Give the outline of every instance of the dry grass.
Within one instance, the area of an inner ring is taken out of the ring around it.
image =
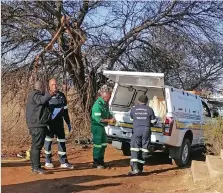
[[[25,118],[25,110],[27,95],[29,91],[27,93],[20,89],[15,96],[13,92],[8,92],[2,96],[2,102],[2,141],[2,147],[7,146],[7,147],[11,146],[16,146],[22,144],[30,144],[30,137],[26,123]],[[73,130],[70,136],[70,140],[76,139],[82,137],[88,137],[89,139],[90,133],[90,123],[89,114],[84,112],[81,107],[80,101],[75,91],[72,89],[67,93],[68,105],[69,113]],[[67,127],[65,124],[65,128],[67,131]]]
[[[5,77],[2,81],[2,146],[15,146],[23,144],[30,144],[30,138],[27,127],[25,119],[25,108],[27,96],[30,91],[30,86],[24,86],[28,79],[29,75],[19,72],[17,73],[13,73],[13,76]],[[85,106],[85,111],[81,103],[82,99],[80,95],[72,88],[68,91],[67,95],[69,112],[72,126],[73,130],[70,136],[70,140],[78,140],[83,137],[90,138],[90,118],[88,110],[92,102],[92,86],[90,81],[86,86],[88,95]],[[223,147],[223,118],[219,118],[208,122],[208,127],[204,130],[204,134],[206,138],[206,141],[208,153],[218,154]],[[67,129],[66,125],[65,127],[66,131]],[[19,78],[17,77],[22,76]]]
[[[221,149],[223,149],[223,117],[221,117],[219,118],[213,119],[209,121],[208,122],[208,128],[207,126],[204,130],[204,134],[206,139],[206,143],[207,153],[210,154],[218,155],[219,154]]]

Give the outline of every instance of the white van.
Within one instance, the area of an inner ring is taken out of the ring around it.
[[[129,155],[130,151],[130,141],[132,134],[132,121],[130,118],[130,108],[137,102],[139,95],[146,94],[149,100],[148,105],[152,107],[158,120],[157,124],[152,127],[151,142],[153,147],[151,151],[162,150],[168,150],[170,158],[172,158],[179,167],[188,164],[190,152],[192,147],[197,147],[204,146],[204,138],[202,134],[202,129],[204,126],[204,116],[211,117],[211,114],[209,109],[205,102],[198,96],[194,94],[168,86],[164,85],[164,74],[160,73],[130,72],[122,71],[104,71],[103,74],[115,83],[113,90],[111,99],[109,103],[110,109],[117,121],[116,124],[109,124],[106,128],[108,139],[112,141],[112,145],[118,149],[121,149],[125,155]]]

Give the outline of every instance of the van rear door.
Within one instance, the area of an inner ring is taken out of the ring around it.
[[[111,80],[122,85],[136,86],[145,87],[152,87],[163,88],[164,86],[164,74],[162,73],[154,73],[140,72],[116,71],[108,71],[106,70],[102,73],[106,76]]]

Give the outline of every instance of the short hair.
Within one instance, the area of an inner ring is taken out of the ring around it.
[[[148,97],[145,95],[141,95],[138,99],[139,102],[145,104],[148,102]]]
[[[101,93],[106,92],[111,93],[112,91],[112,89],[106,85],[103,85],[98,91],[98,93]]]

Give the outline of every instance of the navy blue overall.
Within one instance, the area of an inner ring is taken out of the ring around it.
[[[131,140],[131,158],[130,163],[132,170],[144,171],[143,170],[143,166],[145,162],[145,159],[149,151],[148,150],[149,145],[151,140],[151,130],[150,125],[151,127],[151,121],[155,122],[156,118],[153,109],[149,107],[145,104],[139,104],[137,105],[131,109],[130,116],[132,120],[133,118],[133,134]]]
[[[61,164],[68,163],[66,153],[66,149],[65,142],[66,142],[65,138],[65,134],[63,121],[64,119],[67,124],[70,124],[70,121],[68,113],[67,102],[65,95],[61,92],[58,92],[55,97],[54,95],[49,102],[49,105],[52,112],[53,112],[55,108],[61,108],[60,112],[58,113],[54,119],[50,121],[49,128],[50,132],[46,135],[45,142],[45,149],[46,159],[46,163],[50,163],[53,161],[51,160],[52,154],[51,150],[52,142],[52,138],[54,138],[54,136],[57,136],[58,145],[58,149],[59,159]]]

